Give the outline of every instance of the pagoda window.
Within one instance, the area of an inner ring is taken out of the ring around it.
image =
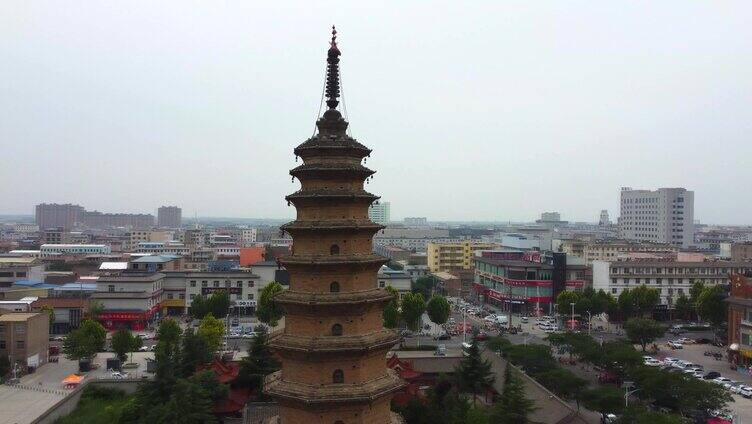
[[[341,336],[343,333],[343,329],[342,325],[338,324],[334,324],[331,329],[331,332],[333,336]]]
[[[344,374],[342,370],[338,369],[333,372],[333,374],[332,379],[334,384],[340,384],[344,383]]]
[[[337,255],[340,253],[340,249],[338,245],[337,244],[333,244],[330,248],[330,255]]]
[[[339,292],[340,290],[340,286],[338,282],[335,281],[330,284],[330,292],[335,293]]]

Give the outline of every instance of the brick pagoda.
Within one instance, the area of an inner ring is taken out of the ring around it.
[[[266,391],[279,401],[281,424],[361,424],[386,424],[391,422],[390,401],[393,393],[405,385],[387,366],[386,353],[399,340],[394,332],[383,327],[382,310],[391,297],[385,290],[377,288],[377,271],[387,260],[372,253],[372,236],[383,227],[368,219],[368,208],[378,197],[364,190],[364,183],[374,172],[361,164],[372,151],[346,134],[348,124],[337,109],[339,94],[339,51],[336,41],[336,30],[333,34],[327,57],[326,101],[327,110],[317,122],[318,134],[296,147],[293,153],[302,158],[303,164],[291,170],[290,174],[301,182],[301,189],[285,198],[297,209],[297,219],[281,227],[293,237],[292,254],[280,260],[290,274],[290,289],[274,298],[286,310],[284,333],[270,342],[281,358],[282,370],[267,378]]]

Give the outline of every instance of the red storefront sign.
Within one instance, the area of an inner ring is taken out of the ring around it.
[[[227,291],[231,294],[241,294],[242,292],[242,288],[238,287],[204,287],[201,289],[202,295],[204,295],[211,294],[215,292]]]
[[[98,319],[102,321],[130,321],[143,320],[145,314],[142,312],[103,312],[98,315]]]

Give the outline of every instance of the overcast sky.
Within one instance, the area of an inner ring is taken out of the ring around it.
[[[338,25],[345,95],[353,136],[375,150],[366,165],[378,171],[368,189],[392,204],[392,219],[422,215],[434,220],[533,220],[543,211],[558,210],[563,219],[597,221],[601,208],[618,217],[619,188],[685,187],[695,191],[695,218],[707,223],[752,224],[752,4],[748,1],[519,1],[279,2],[136,2],[12,1],[0,1],[0,213],[32,213],[36,202],[70,202],[101,211],[153,212],[162,204],[181,205],[184,215],[289,218],[295,213],[282,198],[297,189],[287,172],[296,165],[292,149],[312,134],[321,96],[330,25]]]

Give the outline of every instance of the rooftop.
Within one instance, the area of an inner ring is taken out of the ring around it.
[[[132,261],[134,263],[165,263],[173,261],[180,258],[180,256],[172,255],[152,255],[148,256],[143,256],[139,258]]]
[[[489,264],[498,266],[511,267],[539,268],[542,269],[553,269],[553,266],[545,263],[527,261],[519,260],[509,260],[499,259],[480,257],[475,257],[476,262],[483,262]]]
[[[126,262],[102,262],[102,263],[99,268],[99,270],[123,270],[127,269],[128,263]]]
[[[26,265],[31,264],[39,260],[33,257],[0,257],[0,265],[4,264],[9,265],[19,264],[20,265]]]
[[[10,313],[6,314],[0,315],[0,322],[24,322],[31,318],[40,315],[37,313]]]

